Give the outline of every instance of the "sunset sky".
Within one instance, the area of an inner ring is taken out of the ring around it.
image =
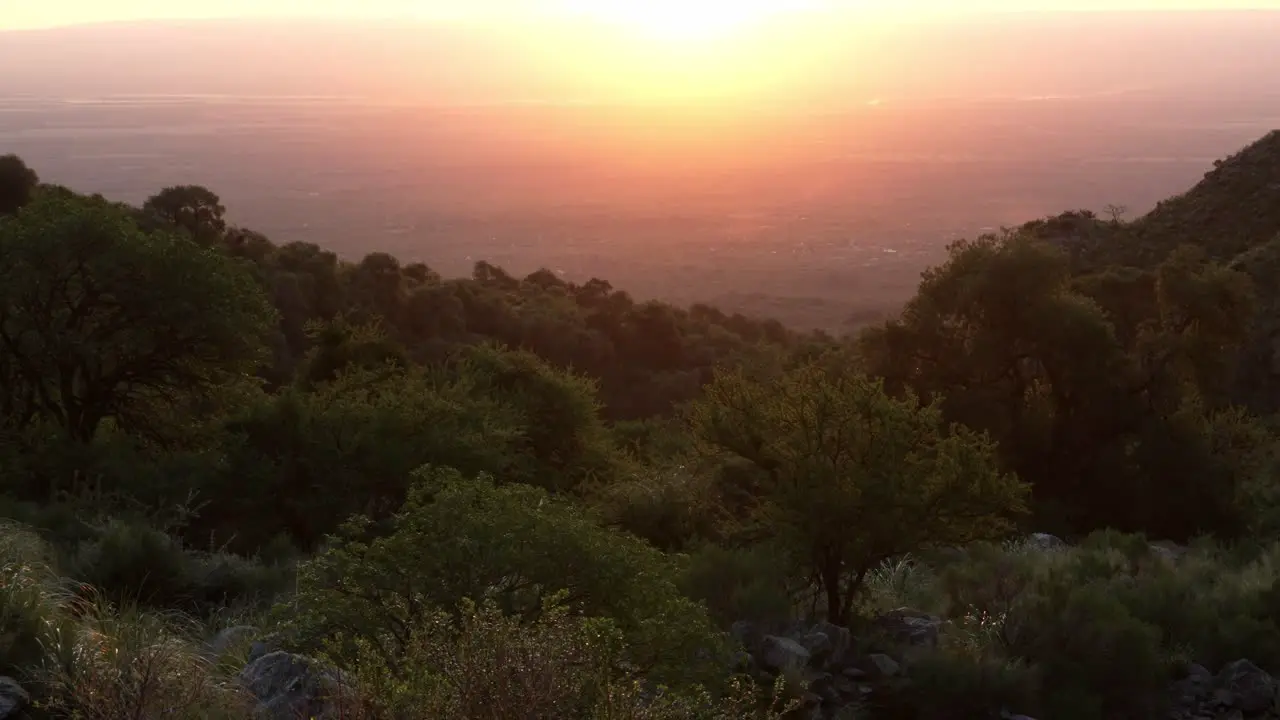
[[[184,2],[177,0],[47,0],[40,2],[0,0],[0,29],[34,28],[87,23],[156,19],[286,16],[309,17],[396,17],[473,19],[553,17],[585,11],[599,19],[654,26],[684,24],[694,27],[729,26],[741,21],[799,8],[900,14],[919,17],[970,12],[1006,11],[1185,10],[1243,8],[1280,9],[1280,0],[993,0],[701,0],[506,0],[218,0],[214,2]]]

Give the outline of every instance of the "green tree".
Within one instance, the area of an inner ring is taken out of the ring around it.
[[[211,244],[221,241],[227,228],[224,217],[226,209],[217,195],[205,187],[193,185],[167,187],[149,198],[142,207],[144,218],[186,231],[193,239],[203,244]]]
[[[58,193],[41,194],[14,217],[0,223],[0,363],[10,382],[3,397],[7,418],[19,428],[41,420],[52,422],[74,440],[87,443],[108,418],[126,430],[159,434],[156,408],[197,397],[252,371],[263,359],[263,343],[276,318],[249,271],[217,251],[203,249],[184,238],[140,231],[126,209],[102,200]]]
[[[0,156],[0,216],[13,214],[30,201],[39,182],[38,175],[17,156],[11,154]]]
[[[510,469],[510,479],[543,487],[553,491],[571,492],[614,480],[623,457],[601,417],[596,383],[589,378],[555,368],[531,353],[506,351],[490,345],[482,345],[465,351],[457,368],[459,373],[474,380],[478,388],[511,409],[517,418],[520,435],[521,460],[519,465]]]
[[[471,473],[486,472],[501,473],[518,462],[520,437],[511,410],[484,395],[467,376],[451,378],[430,370],[377,367],[370,369],[352,368],[309,390],[293,386],[250,405],[227,425],[230,438],[225,448],[226,468],[218,484],[203,488],[206,503],[193,532],[245,552],[255,551],[281,531],[306,550],[313,548],[354,514],[384,520],[403,504],[412,471],[426,464],[446,465]]]
[[[737,372],[720,374],[692,411],[693,429],[706,451],[745,458],[763,473],[759,511],[765,529],[784,541],[826,596],[828,618],[837,623],[849,623],[855,599],[868,572],[889,558],[933,546],[953,545],[998,536],[1012,528],[1009,515],[1022,511],[1026,489],[1016,478],[998,469],[994,445],[984,436],[957,426],[947,428],[937,403],[922,407],[910,393],[900,399],[887,396],[880,382],[849,369],[849,365],[830,361],[802,366],[772,380],[755,380]]]

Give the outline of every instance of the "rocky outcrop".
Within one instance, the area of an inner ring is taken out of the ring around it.
[[[337,720],[352,714],[348,711],[356,706],[353,683],[339,671],[321,664],[313,659],[276,650],[257,658],[246,666],[240,676],[241,682],[259,702],[254,715],[261,720],[295,720],[300,717],[314,720]]]
[[[803,682],[806,688],[803,712],[798,716],[811,720],[845,717],[863,707],[880,690],[896,689],[909,680],[911,661],[919,654],[937,648],[943,620],[935,616],[907,608],[900,608],[875,618],[868,629],[878,640],[878,652],[858,649],[849,629],[826,622],[794,626],[783,630],[773,627],[770,632],[747,623],[736,623],[730,633],[744,647],[737,666],[753,674],[759,682],[768,686],[780,675]]]
[[[1171,685],[1169,691],[1170,707],[1169,720],[1280,720],[1280,708],[1276,705],[1280,694],[1280,684],[1269,674],[1248,660],[1241,659],[1228,664],[1215,675],[1201,665],[1189,665],[1185,677]]]
[[[13,678],[5,676],[0,676],[0,720],[6,720],[10,718],[17,718],[30,702],[30,697],[26,690]]]

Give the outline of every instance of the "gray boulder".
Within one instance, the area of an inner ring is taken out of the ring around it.
[[[769,635],[764,637],[762,642],[759,660],[762,666],[772,670],[780,671],[803,668],[809,665],[811,658],[811,654],[804,646],[790,638]]]
[[[1274,678],[1248,660],[1241,659],[1228,664],[1218,675],[1217,682],[1220,689],[1230,694],[1233,707],[1247,714],[1253,714],[1272,709],[1276,702],[1278,686]]]
[[[870,677],[874,679],[895,677],[901,673],[901,667],[898,662],[888,655],[876,653],[867,656],[861,660],[861,667]]]
[[[810,647],[815,659],[830,665],[843,663],[852,645],[852,635],[849,629],[824,621],[818,623],[811,628],[810,635],[819,634],[826,637],[828,643],[820,652]]]
[[[13,678],[6,676],[0,676],[0,720],[5,720],[9,718],[17,718],[21,712],[30,702],[30,697],[26,690]]]
[[[245,667],[240,676],[241,682],[258,701],[255,717],[265,720],[295,720],[300,717],[315,720],[336,720],[349,714],[347,710],[355,705],[354,686],[341,672],[323,665],[313,659],[277,650],[258,658]]]
[[[1054,535],[1045,533],[1033,533],[1026,539],[1029,545],[1041,551],[1054,551],[1063,549],[1067,547],[1067,543],[1060,538]]]
[[[876,618],[874,622],[875,627],[885,634],[895,643],[910,648],[937,648],[940,631],[944,621],[936,616],[907,608],[901,608],[889,612]]]

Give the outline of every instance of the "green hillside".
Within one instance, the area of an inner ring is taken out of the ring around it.
[[[638,301],[601,279],[576,284],[544,270],[519,278],[486,261],[458,279],[377,251],[350,263],[311,243],[278,244],[251,229],[228,226],[221,198],[203,186],[166,187],[137,207],[43,183],[18,157],[0,157],[0,716],[33,720],[354,718],[360,720],[901,720],[1277,718],[1280,682],[1280,230],[1278,133],[1223,162],[1195,188],[1131,224],[1076,211],[952,245],[898,317],[840,339],[705,307]]]

